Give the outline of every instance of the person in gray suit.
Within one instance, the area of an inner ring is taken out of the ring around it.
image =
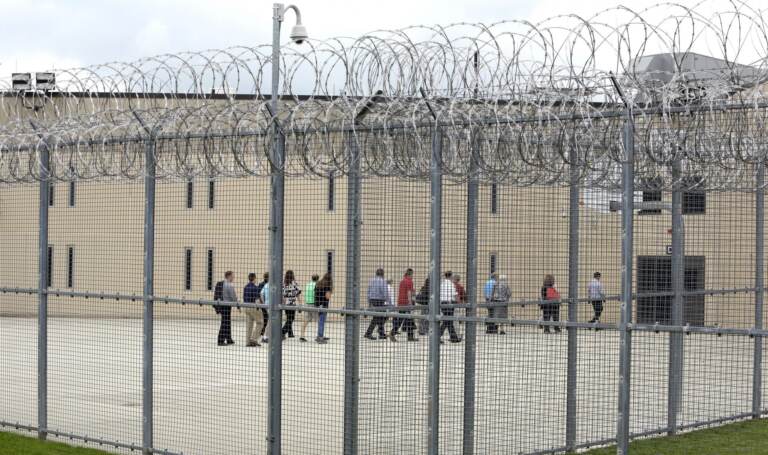
[[[231,334],[231,306],[221,306],[220,310],[221,320],[217,341],[219,346],[227,346],[235,343]],[[228,270],[225,274],[225,279],[223,285],[222,300],[226,302],[237,302],[237,296],[233,284],[233,272]]]

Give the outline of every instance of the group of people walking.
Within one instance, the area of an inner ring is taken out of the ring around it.
[[[419,311],[424,313],[429,302],[430,290],[430,281],[428,277],[417,294],[415,290],[413,279],[414,270],[410,267],[406,270],[398,286],[398,291],[396,297],[390,280],[384,280],[385,271],[380,267],[368,284],[367,297],[369,305],[375,310],[384,310],[392,306],[397,307],[397,311],[402,314],[410,313],[414,309],[414,305],[421,305],[425,307]],[[419,319],[418,328],[413,317],[393,317],[391,330],[387,336],[386,329],[387,316],[373,316],[364,336],[368,340],[387,339],[393,342],[397,342],[397,336],[401,330],[406,332],[408,341],[417,341],[416,332],[423,337],[428,331],[428,322],[424,319]],[[466,303],[465,291],[460,282],[460,277],[449,271],[444,273],[444,277],[440,284],[439,291],[441,303],[441,313],[446,316],[453,316],[456,305]],[[462,341],[452,320],[443,320],[440,326],[440,337],[447,331],[451,342],[457,343]],[[373,337],[375,331],[378,337]]]
[[[386,280],[384,269],[380,267],[367,285],[367,299],[371,308],[382,312],[381,316],[373,316],[364,336],[368,340],[387,339],[395,343],[401,330],[407,333],[407,341],[417,341],[416,333],[423,336],[429,332],[427,319],[419,318],[417,327],[416,319],[405,316],[420,305],[419,312],[426,313],[431,291],[430,279],[426,278],[420,290],[416,293],[413,281],[414,269],[407,268],[395,292],[391,280]],[[317,310],[305,310],[300,330],[300,341],[307,342],[306,331],[310,322],[317,321],[317,335],[313,341],[322,344],[328,343],[329,339],[324,333],[327,313],[321,308],[328,308],[333,294],[333,282],[331,274],[327,272],[322,278],[314,274],[302,290],[292,270],[287,270],[282,283],[282,304],[288,306],[300,305],[302,298],[306,306],[315,306]],[[504,324],[498,320],[507,320],[512,293],[507,276],[493,273],[485,284],[483,290],[489,320],[486,324],[486,334],[505,335]],[[213,307],[221,317],[217,341],[219,347],[234,344],[231,332],[231,309],[239,301],[233,284],[234,274],[227,270],[224,281],[217,282],[214,291],[214,300],[230,303],[227,305],[218,304]],[[446,317],[454,316],[456,307],[466,303],[466,293],[458,275],[447,270],[439,285],[440,311]],[[253,347],[268,342],[269,312],[264,308],[246,307],[246,346]],[[554,275],[546,273],[540,291],[540,306],[543,321],[559,322],[561,298],[556,288]],[[270,305],[270,290],[269,273],[264,273],[261,283],[256,283],[256,273],[249,273],[248,282],[243,290],[243,302]],[[606,297],[600,272],[595,272],[586,290],[595,313],[590,323],[599,322]],[[295,338],[294,325],[297,310],[286,309],[281,332],[283,338]],[[448,331],[450,343],[462,342],[452,319],[443,319],[440,325],[440,339]],[[386,326],[388,318],[382,313],[393,306],[404,317],[392,317],[391,329],[387,335]],[[545,333],[551,333],[550,324],[541,324]],[[551,325],[555,333],[561,332],[559,325]]]
[[[317,311],[303,311],[304,316],[300,331],[300,341],[307,343],[306,330],[309,323],[317,320],[317,335],[313,341],[322,344],[328,343],[329,339],[325,334],[326,312],[319,309],[328,307],[333,293],[333,282],[331,274],[327,273],[321,278],[315,274],[302,290],[292,270],[287,270],[282,283],[282,305],[298,306],[302,297],[306,305],[317,307]],[[214,309],[221,319],[217,340],[218,346],[227,346],[235,343],[231,333],[231,307],[239,301],[233,284],[234,276],[233,271],[226,271],[224,280],[217,283],[214,290],[214,300],[230,303],[230,305],[214,305]],[[255,347],[268,342],[269,326],[269,311],[265,308],[245,307],[246,325],[246,346]],[[262,281],[256,284],[256,273],[249,273],[248,282],[243,290],[243,303],[248,303],[269,305],[271,300],[269,273],[264,273]],[[281,328],[282,339],[295,338],[294,325],[297,310],[285,310],[285,320]]]
[[[506,276],[494,273],[484,285],[484,295],[488,310],[488,318],[493,319],[508,319],[508,308],[512,293]],[[542,321],[560,322],[561,297],[555,286],[555,278],[553,274],[545,274],[540,292],[540,301],[539,305],[542,312]],[[595,272],[587,288],[588,297],[594,312],[594,317],[588,322],[593,323],[599,322],[603,310],[606,297],[604,287],[601,281],[601,272]],[[486,333],[504,335],[505,332],[498,322],[488,321],[486,325]],[[543,331],[550,334],[552,330],[548,324],[542,324]],[[554,333],[561,333],[561,328],[557,325],[553,325]]]

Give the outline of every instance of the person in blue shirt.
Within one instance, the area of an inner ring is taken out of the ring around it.
[[[269,293],[269,289],[268,274],[264,274],[265,280],[261,286],[260,293],[260,298],[262,303],[268,306],[270,301]],[[269,321],[268,319],[264,327],[263,333],[262,342],[268,342],[268,335]]]
[[[498,273],[493,273],[485,284],[484,287],[484,296],[486,304],[491,305],[494,289],[498,281]],[[496,323],[490,322],[486,322],[486,333],[490,334],[498,332],[498,327]],[[494,307],[488,305],[488,317],[493,318],[495,315]]]
[[[384,275],[384,270],[379,268],[369,283],[367,292],[367,296],[369,303],[375,310],[379,309],[383,310],[383,307],[388,304],[390,298],[387,284]],[[371,321],[365,333],[365,338],[373,340],[376,339],[372,336],[374,329],[378,329],[378,335],[379,339],[387,339],[385,329],[386,317],[378,316],[374,316]]]
[[[263,324],[261,330],[262,342],[267,342],[266,331],[268,327],[269,319],[269,314],[267,308],[261,308],[263,319]],[[269,272],[263,274],[263,278],[262,282],[258,284],[256,289],[258,297],[259,302],[263,304],[265,303],[261,297],[261,292],[264,286],[268,283],[269,279]]]
[[[251,347],[260,346],[259,339],[263,325],[263,314],[261,308],[245,308],[246,322],[246,346]],[[257,303],[260,296],[258,286],[255,282],[256,277],[256,273],[249,273],[248,278],[248,284],[244,287],[243,294],[243,301],[246,303]]]

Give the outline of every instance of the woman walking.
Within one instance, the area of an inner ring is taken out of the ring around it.
[[[328,308],[333,291],[333,284],[330,272],[327,272],[315,286],[315,305],[319,308]],[[321,344],[325,344],[330,339],[324,336],[324,330],[327,313],[321,310],[318,315],[318,333],[315,341]]]
[[[294,272],[292,270],[288,270],[285,274],[283,293],[284,303],[286,305],[295,306],[301,291],[295,280]],[[293,327],[296,311],[294,310],[286,310],[286,320],[282,328],[283,337],[288,336],[286,337],[293,338],[294,336]]]
[[[311,306],[315,306],[315,289],[320,277],[316,274],[311,276],[311,280],[305,285],[304,299],[305,305]],[[307,342],[305,337],[306,329],[310,321],[313,322],[317,319],[317,313],[313,311],[304,311],[304,317],[300,332],[300,341]]]
[[[543,314],[543,320],[556,322],[560,320],[560,295],[554,286],[555,282],[554,274],[546,274],[543,283],[541,290],[541,307]],[[550,328],[547,324],[544,328],[544,333],[550,333]],[[555,326],[553,330],[557,333],[561,333],[561,330],[559,326]]]

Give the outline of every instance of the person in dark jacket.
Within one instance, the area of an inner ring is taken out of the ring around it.
[[[261,308],[245,308],[246,322],[246,346],[251,347],[260,346],[259,339],[263,325],[263,314]],[[243,294],[243,301],[246,303],[257,303],[260,299],[258,286],[255,282],[256,278],[256,273],[249,273],[248,278],[248,284],[244,287]]]
[[[430,279],[431,278],[427,277],[424,282],[417,295],[415,299],[415,304],[423,306],[421,313],[426,315],[428,312],[428,308],[430,292]],[[423,336],[427,335],[428,331],[429,324],[427,319],[419,319],[418,324],[418,331],[419,335]]]
[[[331,273],[327,272],[315,286],[315,305],[319,308],[328,308],[333,292],[333,283]],[[315,341],[320,344],[324,344],[328,342],[330,338],[324,336],[324,330],[327,313],[323,311],[319,311],[318,318],[318,331]]]
[[[217,339],[218,346],[227,346],[235,343],[231,335],[231,306],[221,306],[220,311],[221,321]],[[233,303],[238,301],[232,282],[233,282],[233,272],[228,270],[225,274],[225,279],[223,285],[222,301]]]
[[[551,320],[556,322],[560,320],[560,296],[554,285],[555,281],[554,275],[550,274],[545,275],[541,289],[541,299],[542,303],[540,304],[543,315],[543,320],[547,321]],[[550,333],[550,326],[544,326],[544,333]],[[555,326],[554,331],[559,334],[561,330],[559,326]]]

